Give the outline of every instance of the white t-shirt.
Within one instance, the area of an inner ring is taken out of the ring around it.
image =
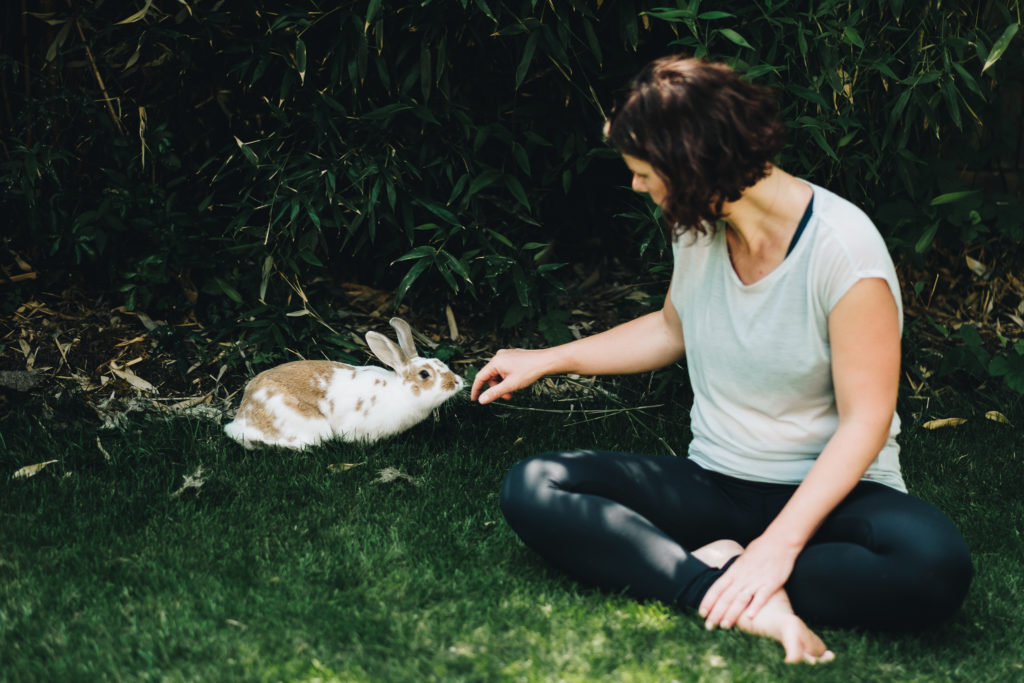
[[[753,285],[742,284],[729,260],[724,228],[706,236],[684,233],[675,243],[675,267],[671,284],[671,300],[682,322],[689,375],[695,397],[691,413],[692,440],[688,456],[706,469],[753,481],[795,484],[801,482],[839,425],[831,372],[828,315],[839,300],[861,278],[882,278],[888,283],[898,306],[902,333],[902,306],[896,272],[883,240],[870,219],[857,207],[824,188],[814,186],[813,211],[794,249],[776,269]],[[906,492],[898,461],[899,418],[894,413],[888,441],[863,477]]]

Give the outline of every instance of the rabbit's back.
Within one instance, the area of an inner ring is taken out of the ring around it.
[[[303,448],[336,436],[348,441],[363,440],[369,438],[359,430],[365,419],[363,413],[371,407],[369,397],[393,374],[376,367],[356,367],[332,361],[294,361],[263,371],[251,380],[246,387],[235,419],[225,427],[225,432],[232,438],[248,448],[260,444],[276,445],[292,448]]]

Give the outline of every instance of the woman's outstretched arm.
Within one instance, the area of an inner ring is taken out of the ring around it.
[[[509,399],[512,393],[528,386],[543,376],[564,373],[575,373],[584,375],[628,374],[651,370],[663,367],[682,358],[685,348],[680,319],[668,295],[662,309],[620,325],[598,334],[555,347],[534,350],[518,349],[502,349],[477,374],[471,390],[471,399],[485,405],[499,397]]]

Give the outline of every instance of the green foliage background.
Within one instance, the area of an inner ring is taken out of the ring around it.
[[[777,88],[791,135],[782,166],[847,196],[875,217],[897,255],[918,260],[937,243],[994,245],[1010,254],[1024,242],[1018,174],[1023,70],[1019,0],[849,0],[728,2],[617,0],[594,1],[482,0],[228,2],[149,0],[129,4],[87,0],[4,5],[0,69],[5,123],[0,148],[0,211],[8,222],[3,239],[40,269],[47,285],[76,282],[121,293],[127,306],[163,313],[193,311],[258,343],[282,344],[303,337],[326,320],[343,282],[359,282],[396,292],[396,299],[435,309],[449,302],[492,313],[506,326],[554,315],[563,265],[596,245],[641,268],[664,269],[667,253],[656,211],[629,193],[620,161],[601,141],[601,123],[617,91],[649,59],[674,51],[727,60],[757,81]]]

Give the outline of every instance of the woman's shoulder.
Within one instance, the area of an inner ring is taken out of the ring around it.
[[[716,240],[723,236],[719,234],[723,232],[724,228],[720,226],[705,225],[702,230],[691,228],[674,235],[672,240],[673,250],[677,256],[684,253],[705,253],[714,246]]]
[[[876,257],[884,255],[888,259],[888,250],[882,237],[876,226],[864,210],[855,204],[827,189],[812,185],[814,189],[814,218],[817,223],[818,242],[821,249],[836,250],[858,259],[870,256]]]

